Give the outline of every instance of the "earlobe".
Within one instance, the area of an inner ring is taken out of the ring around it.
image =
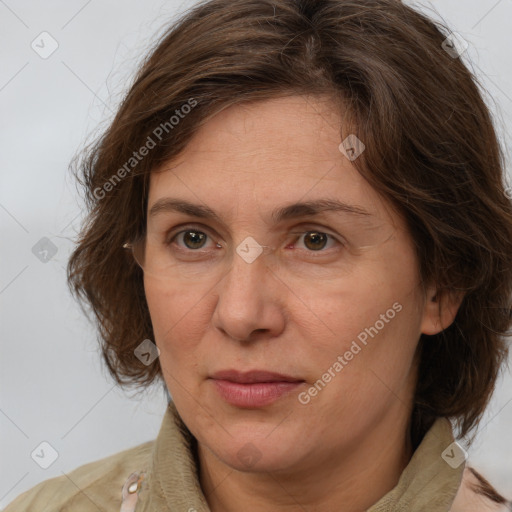
[[[427,293],[421,329],[421,334],[432,335],[437,334],[451,325],[455,318],[464,297],[464,292],[448,291],[441,293],[435,289],[429,289]]]

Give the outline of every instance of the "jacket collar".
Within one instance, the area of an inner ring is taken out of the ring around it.
[[[446,418],[438,418],[426,434],[401,475],[398,484],[366,512],[447,512],[451,507],[461,483],[465,464],[464,452],[454,441],[451,424]]]
[[[445,419],[438,419],[424,437],[401,476],[397,485],[366,512],[446,512],[452,504],[460,485],[465,464],[464,460],[457,466],[460,448],[452,444],[454,440],[450,423]],[[180,417],[173,402],[169,402],[159,433],[153,447],[151,466],[146,472],[144,484],[141,489],[137,512],[150,512],[156,510],[199,512],[210,512],[199,482],[196,441]]]

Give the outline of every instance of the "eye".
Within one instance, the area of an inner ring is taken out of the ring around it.
[[[185,246],[178,244],[179,249],[189,250],[193,252],[200,252],[199,249],[204,249],[207,239],[210,238],[208,234],[204,232],[197,229],[191,227],[191,228],[181,231],[177,233],[170,237],[169,241],[166,241],[166,245],[170,245],[176,240],[181,240]]]
[[[207,239],[211,238],[207,232],[191,227],[170,236],[165,245],[172,245],[175,241],[179,249],[184,251],[201,253],[207,251]],[[331,239],[331,243],[337,243],[342,245],[333,235],[317,230],[304,231],[292,233],[293,235],[297,235],[299,239],[303,239],[302,246],[309,252],[327,252],[323,251]]]
[[[316,230],[309,230],[311,231],[293,233],[299,235],[299,239],[303,238],[303,246],[310,252],[326,252],[322,249],[324,249],[328,243],[329,239],[340,244],[334,237],[334,236],[324,232]]]

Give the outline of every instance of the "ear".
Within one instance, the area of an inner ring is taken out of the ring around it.
[[[464,292],[448,291],[440,292],[434,287],[429,287],[426,291],[426,299],[421,327],[421,334],[433,335],[437,334],[450,326],[453,322],[464,297]]]

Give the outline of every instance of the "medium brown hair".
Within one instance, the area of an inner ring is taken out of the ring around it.
[[[232,105],[291,95],[330,95],[343,112],[340,141],[354,133],[367,148],[354,164],[363,177],[404,215],[415,243],[423,282],[435,283],[440,291],[464,291],[465,296],[453,324],[436,336],[421,336],[418,347],[419,373],[412,419],[413,442],[417,443],[438,416],[456,419],[463,436],[478,423],[494,389],[496,378],[508,351],[505,338],[511,323],[512,265],[512,204],[506,193],[503,158],[488,108],[483,101],[477,80],[459,58],[455,58],[442,47],[449,31],[397,0],[212,0],[198,4],[164,34],[142,64],[112,123],[101,137],[77,159],[77,177],[84,187],[88,216],[68,265],[68,282],[75,295],[90,306],[97,320],[104,359],[110,372],[120,385],[145,387],[162,376],[160,364],[143,365],[133,352],[143,339],[155,339],[143,287],[142,273],[122,244],[145,233],[149,173],[182,151],[198,128],[219,111]],[[138,149],[151,146],[143,157]]]

